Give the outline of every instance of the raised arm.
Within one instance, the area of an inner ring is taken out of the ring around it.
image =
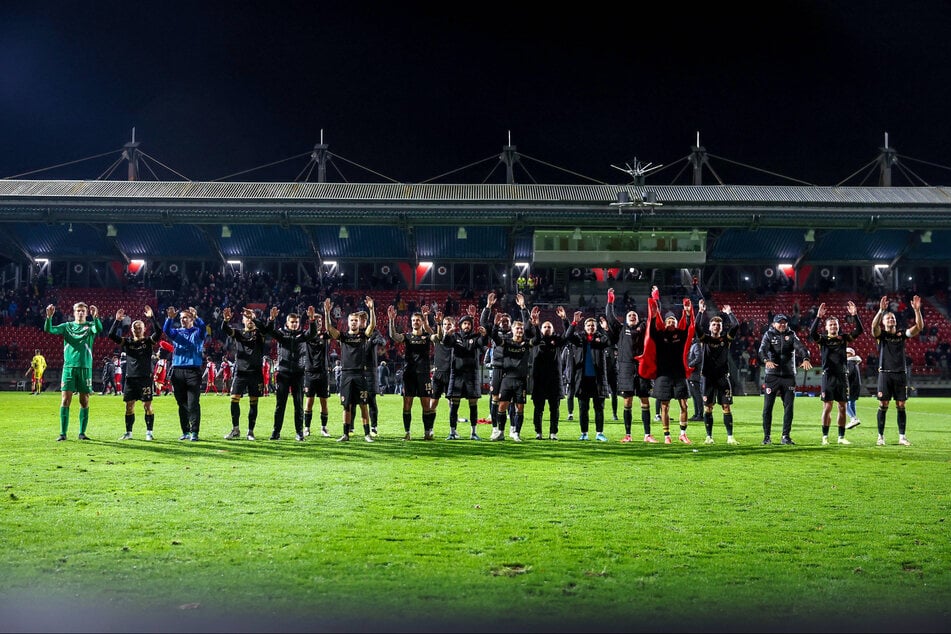
[[[888,307],[888,297],[886,296],[880,297],[879,310],[874,317],[871,325],[872,335],[874,338],[878,338],[881,334],[881,324],[884,314]]]
[[[367,337],[371,337],[376,329],[376,318],[375,305],[374,300],[368,296],[365,299],[365,303],[369,311],[368,322],[365,332]]]
[[[388,332],[390,339],[396,343],[401,343],[404,341],[404,337],[402,333],[396,332],[395,325],[395,319],[398,312],[394,306],[390,305],[387,310],[388,322]]]
[[[861,322],[856,304],[852,301],[847,302],[847,310],[853,322],[853,329],[848,335],[849,340],[853,340],[860,336],[864,332],[864,328]]]
[[[117,343],[122,343],[122,338],[118,331],[121,327],[121,323],[125,316],[125,310],[120,308],[116,312],[114,321],[113,321],[107,334],[108,338]]]
[[[818,342],[821,336],[820,331],[820,325],[825,318],[827,312],[826,303],[821,303],[817,309],[816,316],[810,329],[810,337],[813,341]]]
[[[324,321],[328,334],[335,340],[340,338],[340,333],[335,326],[331,316],[332,302],[329,297],[324,300]]]
[[[921,296],[915,295],[912,299],[911,305],[915,313],[915,323],[911,328],[907,329],[906,334],[909,337],[913,337],[918,335],[922,331],[924,326],[922,313],[921,310]]]

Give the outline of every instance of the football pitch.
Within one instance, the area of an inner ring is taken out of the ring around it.
[[[316,434],[295,443],[290,404],[281,441],[269,441],[275,397],[261,399],[255,441],[222,439],[231,427],[227,396],[202,396],[201,441],[182,442],[173,396],[156,399],[155,441],[147,442],[141,405],[137,406],[133,440],[122,441],[124,408],[120,397],[93,395],[87,441],[78,441],[78,402],[73,404],[67,442],[57,442],[59,395],[1,392],[0,402],[3,562],[0,566],[0,629],[5,631],[372,632],[536,632],[629,631],[790,632],[951,631],[951,398],[914,398],[908,401],[908,446],[898,446],[894,404],[887,414],[886,446],[876,446],[876,401],[859,400],[860,426],[847,433],[853,445],[820,445],[819,399],[797,397],[792,446],[762,446],[761,396],[738,397],[734,409],[736,446],[728,446],[719,410],[715,411],[714,445],[704,445],[703,423],[690,422],[691,445],[674,444],[644,445],[638,409],[634,411],[634,443],[622,444],[623,427],[607,407],[606,444],[579,440],[578,413],[568,422],[563,401],[560,441],[534,440],[529,403],[521,441],[488,442],[489,425],[478,425],[483,442],[468,440],[469,424],[459,424],[464,440],[448,441],[448,402],[440,402],[434,442],[424,442],[418,402],[413,405],[412,441],[404,441],[400,396],[380,396],[380,437],[366,444],[359,427],[349,443],[335,442],[341,431],[339,402],[330,401],[330,439]],[[777,404],[772,437],[778,442],[782,411]],[[249,403],[241,400],[243,435]],[[479,416],[488,417],[488,398],[483,397]]]

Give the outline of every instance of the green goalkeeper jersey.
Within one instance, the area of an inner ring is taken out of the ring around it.
[[[104,329],[101,322],[97,317],[82,323],[72,321],[63,323],[53,326],[51,318],[47,318],[44,325],[44,331],[56,335],[64,336],[64,368],[87,368],[91,372],[93,364],[93,343],[96,335]]]

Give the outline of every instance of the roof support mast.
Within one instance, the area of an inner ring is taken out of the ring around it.
[[[128,181],[138,181],[139,172],[138,167],[141,151],[138,149],[140,144],[135,141],[135,129],[133,126],[132,131],[132,140],[124,145],[122,156],[128,163]]]
[[[324,143],[323,134],[323,129],[320,130],[320,143],[316,144],[310,158],[317,163],[317,182],[322,183],[326,182],[327,163],[329,156],[329,146]]]
[[[880,148],[881,152],[879,159],[879,168],[880,172],[879,185],[883,187],[892,187],[892,166],[898,163],[897,153],[895,149],[889,147],[888,132],[884,133],[884,147]]]
[[[504,146],[500,159],[506,165],[506,184],[510,185],[515,184],[514,169],[515,163],[519,162],[519,156],[516,150],[516,146],[512,145],[511,140],[511,130],[508,133],[508,145]]]

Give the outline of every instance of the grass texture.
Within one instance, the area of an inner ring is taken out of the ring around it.
[[[156,399],[156,441],[146,443],[141,405],[136,408],[135,440],[118,441],[124,429],[121,397],[92,396],[88,442],[78,442],[78,402],[72,408],[68,442],[57,442],[59,395],[0,393],[0,526],[5,547],[0,572],[0,628],[6,631],[365,631],[369,632],[776,631],[948,631],[951,620],[951,431],[948,398],[916,398],[908,401],[908,447],[898,446],[894,404],[888,413],[885,447],[876,446],[876,401],[859,400],[860,427],[848,432],[852,446],[820,446],[819,399],[798,397],[793,434],[797,446],[761,446],[761,397],[739,397],[734,407],[738,446],[727,446],[720,411],[715,412],[715,445],[703,445],[703,423],[689,423],[693,445],[645,445],[636,409],[633,444],[622,444],[623,426],[607,412],[608,443],[580,442],[577,421],[561,420],[560,441],[448,441],[448,402],[439,404],[436,442],[402,441],[401,397],[380,396],[380,438],[368,445],[359,432],[350,443],[334,442],[341,429],[339,402],[330,402],[331,439],[315,435],[295,443],[290,405],[281,441],[269,441],[275,397],[262,399],[255,441],[222,439],[231,428],[227,396],[202,396],[202,441],[181,442],[174,397]],[[418,401],[413,409],[413,434],[423,437]],[[529,403],[522,437],[533,438]],[[776,406],[773,437],[778,440],[782,408]],[[246,433],[247,398],[242,403],[242,433]],[[488,416],[488,399],[483,397],[480,416]],[[478,425],[487,440],[490,426]]]

